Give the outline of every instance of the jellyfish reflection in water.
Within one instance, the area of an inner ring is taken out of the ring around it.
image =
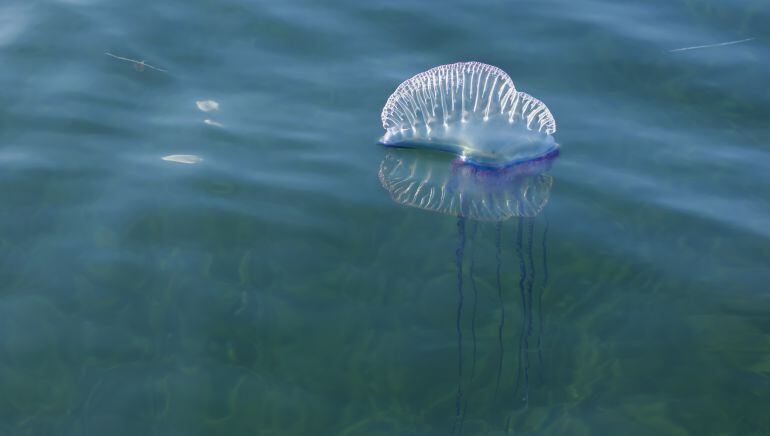
[[[497,335],[498,351],[495,392],[497,398],[504,366],[506,321],[503,279],[503,222],[516,219],[514,250],[516,265],[512,268],[517,280],[521,318],[516,337],[518,344],[516,377],[514,394],[526,406],[529,402],[530,380],[530,355],[536,355],[542,369],[542,295],[548,284],[548,269],[546,252],[547,220],[543,229],[540,243],[542,260],[536,264],[533,248],[536,244],[534,217],[540,213],[548,202],[553,179],[546,173],[559,154],[559,147],[552,136],[557,126],[549,110],[542,102],[517,90],[506,73],[488,65],[472,62],[437,67],[404,82],[389,99],[382,113],[383,128],[387,131],[379,143],[389,147],[379,169],[380,182],[396,203],[457,217],[458,244],[455,254],[458,299],[456,318],[458,361],[458,379],[453,433],[462,433],[467,403],[463,381],[463,331],[461,322],[464,310],[466,287],[472,290],[471,340],[473,345],[470,382],[476,373],[476,314],[478,299],[476,253],[476,237],[483,222],[494,227],[496,258],[494,283],[499,313]],[[539,273],[541,286],[536,290],[535,282]],[[469,283],[464,283],[466,261]],[[466,242],[470,242],[470,253],[466,253]]]

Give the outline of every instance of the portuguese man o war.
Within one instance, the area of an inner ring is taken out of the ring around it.
[[[405,148],[422,148],[445,151],[455,154],[465,161],[478,166],[503,167],[552,154],[559,148],[552,135],[556,132],[556,123],[549,109],[539,100],[517,89],[509,76],[499,68],[478,62],[461,62],[437,67],[416,75],[402,83],[388,99],[382,111],[381,118],[385,133],[379,142],[386,146]]]
[[[548,222],[546,218],[538,239],[535,220],[549,202],[553,179],[548,173],[561,151],[552,135],[556,130],[556,123],[550,111],[542,102],[516,89],[508,75],[498,68],[475,62],[442,65],[417,75],[401,84],[388,100],[382,112],[383,126],[386,132],[379,142],[388,147],[379,169],[379,181],[395,202],[407,206],[457,217],[457,245],[453,255],[456,272],[456,295],[457,377],[452,434],[462,434],[468,415],[474,413],[473,403],[485,389],[478,385],[483,374],[476,364],[479,345],[492,341],[477,339],[477,332],[490,331],[492,326],[477,329],[477,323],[489,321],[495,324],[497,361],[490,378],[494,383],[494,399],[511,407],[507,420],[501,424],[506,430],[516,425],[516,409],[530,405],[531,359],[539,362],[539,382],[544,384],[543,359],[543,296],[549,288],[549,269],[547,251]],[[495,266],[478,265],[477,246],[487,246],[478,236],[486,233],[494,238],[495,255],[481,257],[495,259]],[[497,308],[497,320],[477,320],[478,306],[483,302],[485,287]],[[515,286],[517,295],[512,299],[519,307],[518,315],[506,313],[506,305],[514,304],[507,297],[506,286]],[[511,219],[517,221],[512,232],[511,253],[506,253],[504,224]],[[517,368],[512,373],[506,360],[511,353],[517,361]],[[517,344],[517,352],[505,353],[510,343]],[[476,277],[483,270],[494,277]],[[510,268],[506,268],[507,259],[513,259]],[[466,308],[469,290],[471,308]],[[471,434],[480,429],[467,429]]]

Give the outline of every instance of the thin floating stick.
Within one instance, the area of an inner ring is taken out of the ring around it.
[[[745,39],[739,40],[713,44],[697,46],[688,47],[673,49],[668,52],[676,52],[692,50],[697,49],[717,47],[724,46],[732,45],[747,42],[753,40],[757,38],[752,37]]]
[[[105,55],[121,60],[130,62],[134,63],[137,68],[141,71],[145,67],[153,69],[160,72],[167,72],[167,70],[156,67],[146,63],[144,60],[140,61],[136,60],[115,55],[109,52],[105,52]]]

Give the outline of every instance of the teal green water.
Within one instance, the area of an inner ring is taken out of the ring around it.
[[[472,2],[175,0],[163,2],[87,0],[4,1],[0,8],[0,435],[597,435],[770,435],[770,126],[770,7],[766,0],[621,2],[613,1]],[[456,217],[394,202],[377,177],[387,150],[375,145],[382,132],[379,111],[399,82],[436,65],[465,60],[483,61],[508,71],[518,88],[544,101],[557,119],[561,155],[553,164],[547,202],[536,216],[495,223],[460,220]],[[174,154],[196,155],[203,160],[191,165],[161,159]],[[671,49],[748,39],[745,43],[675,52]],[[164,72],[106,56],[105,52],[146,62]],[[208,99],[219,103],[219,111],[203,112],[195,104]]]

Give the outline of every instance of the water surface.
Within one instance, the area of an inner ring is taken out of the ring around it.
[[[769,7],[765,1],[513,2],[289,1],[201,0],[134,3],[97,0],[6,1],[0,7],[0,312],[0,435],[232,435],[769,434],[770,389],[770,199]],[[521,89],[544,101],[557,119],[561,156],[552,164],[550,199],[537,217],[481,223],[397,204],[379,184],[378,170],[387,150],[374,145],[382,133],[379,116],[384,101],[402,80],[436,65],[472,59],[501,67]],[[676,52],[669,50],[754,37],[743,44]],[[104,51],[145,62],[163,72],[104,55]],[[219,110],[201,111],[196,102],[217,101]],[[196,156],[190,164],[162,158],[174,155]]]

